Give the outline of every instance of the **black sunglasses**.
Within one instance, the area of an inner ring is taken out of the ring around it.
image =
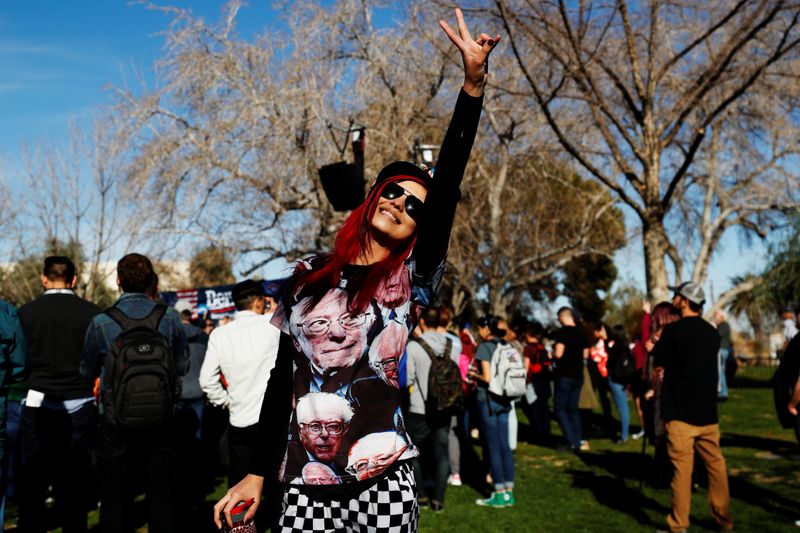
[[[390,183],[384,186],[380,194],[381,197],[391,200],[406,196],[404,208],[407,213],[413,220],[418,221],[419,218],[424,210],[424,202],[406,190],[396,183]]]

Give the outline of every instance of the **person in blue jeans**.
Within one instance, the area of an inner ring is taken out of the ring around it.
[[[588,357],[589,342],[583,331],[576,326],[573,311],[568,307],[562,307],[558,312],[557,316],[562,327],[553,334],[554,345],[554,406],[559,425],[570,449],[575,452],[580,451],[582,440],[581,420],[578,406],[583,379],[584,360]]]
[[[625,351],[629,350],[623,331],[616,328],[610,332],[605,324],[601,322],[595,327],[595,337],[602,340],[608,357],[607,361],[608,383],[612,396],[620,417],[620,435],[616,442],[621,443],[627,442],[629,438],[629,423],[630,419],[627,395],[627,384],[615,373],[620,359],[626,355]]]
[[[506,330],[499,326],[504,322],[500,317],[488,316],[478,320],[479,334],[483,342],[478,346],[475,358],[480,366],[470,371],[470,377],[477,381],[477,401],[481,432],[486,444],[494,488],[493,494],[489,498],[475,500],[478,505],[500,508],[513,506],[515,502],[513,491],[515,474],[513,454],[509,442],[509,417],[512,407],[510,399],[497,396],[488,391],[488,385],[491,379],[491,361],[498,344],[505,344]]]
[[[720,337],[720,349],[718,353],[718,401],[727,401],[728,397],[728,387],[726,370],[728,365],[729,360],[733,357],[733,349],[731,328],[723,311],[719,310],[714,312],[713,320]]]

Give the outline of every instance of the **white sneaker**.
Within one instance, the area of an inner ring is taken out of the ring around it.
[[[462,482],[459,474],[454,474],[448,477],[448,485],[455,486],[462,486]]]
[[[640,430],[640,431],[631,435],[631,439],[638,440],[645,436],[644,430]]]

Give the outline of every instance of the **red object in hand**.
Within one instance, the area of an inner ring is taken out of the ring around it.
[[[233,525],[232,527],[228,527],[223,513],[220,513],[220,517],[222,524],[221,532],[225,533],[256,533],[255,523],[252,519],[246,522],[245,522],[244,518],[249,508],[254,502],[254,498],[248,499],[250,500],[240,502],[231,509],[231,520]]]

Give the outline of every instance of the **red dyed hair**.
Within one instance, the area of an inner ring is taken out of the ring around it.
[[[659,332],[667,325],[680,319],[680,312],[669,302],[661,302],[654,307],[651,314],[652,319],[651,328],[652,332]]]
[[[333,252],[322,256],[315,262],[313,270],[300,265],[297,266],[286,287],[286,295],[290,302],[299,296],[298,292],[302,292],[303,297],[312,296],[308,309],[317,304],[327,291],[338,286],[340,282],[342,269],[347,265],[366,255],[372,243],[371,224],[381,193],[386,185],[402,181],[413,181],[427,187],[426,183],[416,177],[401,175],[391,177],[373,186],[364,202],[352,212],[345,221],[337,234]],[[348,279],[346,290],[348,297],[348,309],[355,312],[360,312],[367,308],[382,281],[400,268],[409,256],[416,241],[416,231],[407,241],[392,251],[386,259],[366,266]]]

